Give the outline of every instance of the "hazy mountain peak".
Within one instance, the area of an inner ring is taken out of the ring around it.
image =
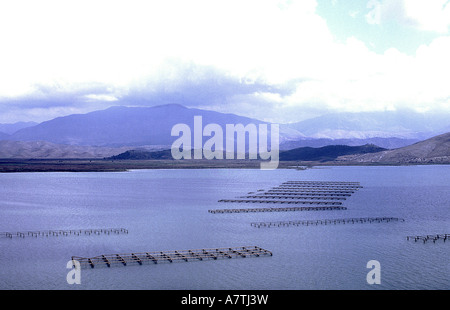
[[[450,125],[450,115],[443,113],[420,113],[410,110],[405,109],[396,111],[364,112],[357,113],[347,112],[326,114],[321,116],[295,123],[288,124],[291,128],[295,129],[309,137],[314,138],[326,138],[333,139],[352,138],[395,137],[411,139],[412,138],[420,138],[422,139],[446,132]]]
[[[11,136],[9,134],[2,132],[0,132],[0,140],[9,138]]]
[[[34,126],[38,124],[38,123],[29,121],[31,122],[24,122],[8,123],[0,124],[0,132],[10,135],[16,132],[21,129]]]

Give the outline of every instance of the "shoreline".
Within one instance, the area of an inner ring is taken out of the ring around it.
[[[257,160],[152,160],[122,160],[100,159],[0,159],[0,173],[35,172],[122,172],[130,170],[143,169],[260,169],[260,165],[261,161]],[[369,163],[347,162],[332,162],[334,161],[320,162],[288,161],[280,161],[277,169],[290,169],[303,170],[318,166],[400,166],[423,165],[435,165],[439,163]]]

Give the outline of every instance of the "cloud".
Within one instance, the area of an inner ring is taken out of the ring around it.
[[[415,0],[410,1],[406,1],[407,13],[410,18],[416,21],[420,29],[428,31],[432,31],[445,34],[449,32],[450,20],[450,1],[446,0],[421,1]]]
[[[244,1],[177,0],[157,1],[146,0],[69,1],[44,0],[0,2],[0,41],[2,48],[0,59],[0,122],[27,120],[43,120],[70,113],[83,113],[119,104],[145,106],[169,103],[178,103],[193,107],[206,108],[279,122],[298,121],[314,114],[333,111],[360,111],[394,109],[408,106],[419,110],[449,107],[449,78],[445,74],[449,71],[450,37],[445,36],[450,18],[445,18],[450,8],[447,2],[435,0],[428,8],[421,8],[421,1],[369,1],[367,20],[378,25],[393,20],[419,29],[434,29],[442,34],[430,44],[421,46],[414,55],[406,55],[392,48],[382,54],[373,52],[360,40],[350,36],[345,42],[337,42],[326,20],[316,13],[316,0],[292,1],[250,0]],[[433,12],[437,13],[435,22],[430,17]]]
[[[244,77],[237,76],[213,66],[199,65],[192,61],[186,62],[176,59],[167,59],[146,76],[142,76],[125,86],[112,87],[108,84],[98,83],[80,83],[76,84],[52,83],[34,83],[33,93],[1,100],[2,116],[9,115],[14,111],[21,109],[26,109],[34,111],[27,116],[35,116],[38,112],[46,109],[50,111],[72,113],[85,113],[98,109],[102,109],[115,105],[139,106],[141,107],[177,103],[187,106],[209,109],[226,112],[240,111],[240,114],[254,115],[255,107],[264,103],[266,109],[273,104],[275,99],[279,101],[295,92],[298,84],[304,81],[300,79],[294,79],[281,84],[268,83],[261,77],[252,76]],[[44,113],[44,118],[34,120],[42,121],[54,117],[55,113]],[[265,117],[264,113],[268,110],[263,109],[263,113],[259,113],[258,117]]]
[[[444,34],[448,33],[450,25],[450,1],[446,0],[430,0],[426,1],[418,0],[370,0],[367,5],[370,10],[366,17],[367,22],[371,24],[381,24],[387,22],[395,22],[421,30],[435,32]]]
[[[63,2],[44,0],[38,4],[34,1],[25,1],[26,5],[10,2],[0,7],[0,39],[6,47],[2,51],[0,81],[9,85],[1,88],[0,96],[12,96],[31,92],[29,84],[36,80],[49,82],[55,80],[71,83],[100,81],[118,86],[126,85],[131,81],[149,72],[167,58],[178,58],[185,61],[194,61],[201,65],[213,65],[242,76],[258,73],[278,82],[284,79],[290,79],[293,73],[286,64],[292,64],[294,55],[301,57],[312,48],[305,49],[304,40],[314,42],[319,47],[327,31],[325,21],[314,14],[315,1],[284,2],[255,0],[243,1],[220,1],[194,0],[189,2],[176,0],[160,1],[67,1]]]
[[[210,65],[200,65],[193,62],[185,62],[175,59],[170,59],[162,63],[153,73],[130,84],[128,91],[129,92],[120,99],[132,102],[147,102],[154,101],[166,103],[179,102],[188,105],[193,106],[213,104],[221,104],[226,105],[228,100],[234,96],[245,96],[260,93],[269,93],[278,95],[283,97],[293,93],[296,88],[296,82],[301,82],[301,80],[291,80],[278,85],[267,81],[262,76],[242,76],[234,75],[228,71],[222,70]]]

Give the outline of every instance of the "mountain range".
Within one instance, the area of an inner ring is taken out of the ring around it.
[[[421,113],[415,112],[411,110],[403,109],[405,110],[385,111],[381,112],[343,113],[326,114],[315,118],[305,120],[301,122],[289,124],[290,127],[298,131],[311,138],[319,139],[323,138],[328,139],[352,139],[384,138],[417,139],[421,140],[450,131],[450,115],[445,113],[433,113],[429,112]]]
[[[109,108],[105,110],[91,112],[86,114],[77,114],[56,118],[16,132],[8,139],[18,141],[46,141],[59,144],[118,147],[125,146],[138,146],[159,145],[170,146],[176,138],[171,135],[172,126],[179,123],[187,124],[190,128],[194,127],[194,116],[201,115],[204,124],[215,123],[225,128],[225,124],[247,123],[261,124],[265,122],[232,114],[227,114],[211,111],[187,108],[176,104],[165,105],[146,108],[138,107],[128,107],[118,106]]]
[[[65,158],[73,158],[81,156],[85,147],[85,155],[91,154],[101,158],[120,154],[126,149],[168,149],[177,137],[170,136],[174,124],[185,123],[192,129],[194,116],[202,115],[203,126],[212,122],[224,128],[226,124],[268,124],[267,122],[242,116],[186,107],[176,104],[169,104],[152,107],[133,107],[117,106],[84,114],[74,114],[57,118],[37,124],[33,123],[0,124],[0,140],[9,141],[0,144],[0,157],[11,158],[19,155],[40,158],[59,155]],[[450,131],[450,118],[448,114],[419,113],[408,111],[387,111],[385,112],[341,113],[329,114],[295,123],[287,124],[280,124],[280,150],[289,150],[301,147],[321,147],[331,145],[361,146],[367,144],[373,144],[386,149],[393,149],[410,145],[425,139]],[[36,141],[41,143],[46,152],[37,152]]]

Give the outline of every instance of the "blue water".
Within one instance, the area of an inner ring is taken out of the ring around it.
[[[0,238],[0,289],[264,289],[268,290],[327,289],[450,289],[450,242],[424,243],[405,240],[407,235],[450,233],[450,166],[404,166],[400,167],[320,167],[301,171],[279,169],[274,171],[219,169],[213,170],[142,170],[112,173],[28,173],[0,174],[0,231],[15,231],[123,227],[129,229],[129,234],[26,238]],[[208,209],[261,207],[255,204],[218,203],[219,199],[232,198],[262,189],[266,190],[288,180],[359,181],[364,187],[343,202],[347,210],[261,213],[209,214]],[[73,255],[88,257],[102,254],[246,246],[254,245],[273,251],[273,257],[267,257],[152,265],[86,269],[81,270],[81,284],[69,285],[65,278],[69,270],[66,265]],[[370,217],[383,216],[404,218],[406,222],[275,228],[254,228],[250,222],[330,218]],[[365,277],[370,270],[365,266],[369,260],[379,260],[381,268],[381,284],[368,285]]]

